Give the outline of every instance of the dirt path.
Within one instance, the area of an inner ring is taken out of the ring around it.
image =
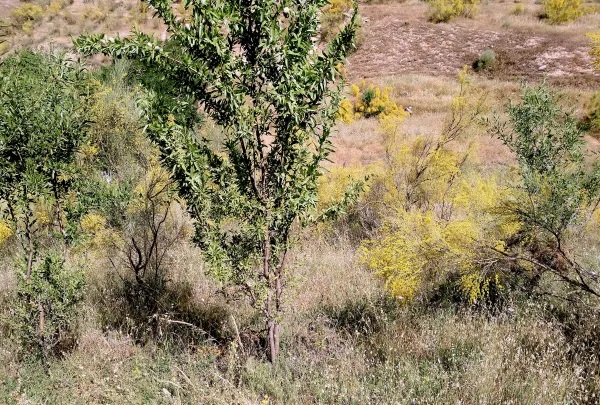
[[[363,46],[350,58],[349,73],[353,79],[389,76],[401,73],[420,73],[436,75],[455,75],[462,66],[471,64],[485,49],[494,49],[500,63],[493,76],[504,78],[538,78],[547,77],[550,81],[574,85],[585,83],[589,85],[600,85],[600,74],[592,70],[587,38],[583,35],[567,35],[563,32],[528,32],[514,28],[484,28],[486,21],[472,20],[460,20],[447,24],[434,24],[426,21],[423,5],[418,4],[366,5],[361,7],[361,14],[366,20]]]

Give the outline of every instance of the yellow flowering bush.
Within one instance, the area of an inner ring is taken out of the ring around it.
[[[323,8],[321,18],[321,41],[328,41],[334,37],[340,30],[343,27],[345,19],[345,13],[349,13],[352,9],[354,3],[350,0],[330,0],[328,5]]]
[[[30,33],[33,27],[33,23],[37,21],[42,18],[44,13],[44,9],[40,6],[36,4],[26,3],[12,9],[10,14],[11,18],[16,26],[17,26],[26,33]]]
[[[352,99],[345,99],[341,101],[338,117],[347,123],[352,123],[354,120],[362,118],[378,117],[381,119],[388,117],[395,117],[401,120],[408,115],[401,106],[391,99],[390,94],[392,89],[389,87],[381,88],[364,81],[359,84],[353,84],[350,89],[352,95]]]
[[[145,176],[136,186],[133,191],[134,197],[129,206],[129,213],[136,213],[148,209],[151,204],[157,207],[168,207],[172,200],[169,193],[172,189],[172,182],[170,173],[158,165],[153,165],[148,171]]]
[[[544,12],[549,21],[554,24],[559,24],[572,22],[580,17],[584,14],[583,0],[544,0],[543,3]]]
[[[472,303],[485,297],[489,290],[489,278],[498,281],[496,272],[482,273],[480,264],[483,240],[487,244],[497,248],[502,246],[504,240],[513,235],[521,228],[515,219],[496,214],[500,203],[510,197],[507,189],[496,176],[484,177],[474,172],[467,172],[462,169],[457,155],[445,150],[443,159],[431,159],[425,175],[428,180],[419,184],[418,188],[412,189],[399,179],[412,172],[402,165],[415,164],[411,159],[396,160],[384,177],[377,180],[383,183],[386,191],[384,202],[392,214],[378,236],[364,243],[360,260],[386,281],[386,285],[393,294],[407,300],[426,292],[453,275],[460,275],[460,288]]]
[[[34,217],[37,222],[38,226],[45,226],[50,225],[53,221],[55,214],[55,206],[52,202],[47,199],[40,199],[33,205],[35,206],[34,213]]]
[[[590,53],[593,59],[593,61],[595,68],[600,70],[600,31],[593,33],[589,33],[588,36],[590,38],[591,42],[591,49]]]
[[[453,18],[459,16],[470,18],[474,18],[478,11],[479,10],[480,0],[431,0],[429,3],[429,20],[436,23],[449,21]]]
[[[96,235],[106,228],[106,218],[101,215],[91,213],[84,215],[80,221],[80,225],[83,232],[92,235]]]
[[[319,179],[318,200],[318,209],[322,209],[329,204],[338,201],[342,199],[346,191],[355,182],[363,180],[373,170],[372,166],[353,165],[348,167],[336,166],[329,169],[326,174]]]
[[[375,236],[364,242],[361,248],[360,260],[384,280],[389,291],[396,296],[408,301],[434,290],[438,286],[450,280],[456,280],[458,290],[472,303],[488,297],[492,284],[496,289],[501,288],[501,272],[492,265],[484,265],[492,254],[488,247],[503,248],[505,241],[520,230],[519,221],[502,211],[502,203],[515,198],[514,191],[506,187],[507,175],[492,174],[482,175],[475,157],[476,142],[470,137],[471,127],[475,126],[483,107],[480,101],[474,101],[475,92],[463,71],[459,76],[461,91],[453,100],[449,117],[444,130],[440,136],[404,136],[392,120],[381,120],[382,131],[385,135],[387,154],[384,167],[373,179],[371,189],[379,191],[379,209],[386,220]]]
[[[84,158],[93,158],[97,165],[110,172],[126,171],[132,167],[130,160],[132,155],[136,158],[142,158],[148,150],[147,142],[144,138],[134,100],[130,89],[125,88],[116,78],[107,85],[97,82],[91,84],[96,87],[88,108],[92,121],[89,128],[90,139],[89,144],[83,146],[80,150],[80,155]]]
[[[0,245],[1,245],[8,239],[13,235],[13,233],[10,227],[4,223],[5,222],[0,221]]]

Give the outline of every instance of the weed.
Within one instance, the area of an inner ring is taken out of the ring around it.
[[[525,9],[523,5],[521,4],[516,4],[513,9],[511,13],[512,14],[517,16],[521,15],[525,13]]]
[[[483,52],[473,63],[473,69],[476,71],[485,71],[493,69],[497,62],[496,54],[493,50],[489,49]]]

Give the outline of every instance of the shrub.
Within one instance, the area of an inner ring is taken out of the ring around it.
[[[250,7],[241,6],[238,1],[212,2],[197,0],[184,2],[184,7],[193,11],[193,18],[183,31],[171,3],[148,0],[169,27],[170,37],[165,41],[137,32],[128,38],[107,41],[102,34],[76,40],[79,50],[87,54],[102,52],[110,56],[132,58],[172,87],[166,91],[153,85],[144,101],[148,133],[160,148],[163,160],[178,183],[180,195],[185,199],[195,220],[196,240],[202,247],[208,268],[215,277],[246,295],[263,317],[267,357],[274,362],[279,351],[279,337],[282,293],[285,289],[283,279],[288,273],[285,260],[297,224],[304,225],[316,203],[317,181],[321,174],[320,166],[331,152],[331,131],[339,105],[339,86],[333,86],[341,77],[335,67],[344,62],[353,47],[357,21],[356,8],[345,26],[326,48],[317,48],[314,43],[322,0],[284,3],[259,2]],[[204,113],[225,130],[225,140],[212,143],[195,134],[197,120],[198,106],[202,104]]]
[[[28,273],[35,261],[43,238],[65,236],[67,227],[64,208],[74,197],[71,193],[78,171],[76,157],[77,151],[87,135],[87,123],[82,109],[86,99],[82,88],[86,79],[80,66],[70,62],[61,56],[52,56],[27,52],[23,52],[5,60],[0,67],[0,154],[0,216],[15,230],[22,252],[28,259]]]
[[[328,5],[323,8],[321,18],[321,41],[329,41],[343,28],[346,18],[345,14],[351,13],[353,8],[353,4],[352,0],[330,0]]]
[[[83,110],[87,96],[83,88],[87,78],[82,67],[57,54],[53,56],[25,51],[5,59],[0,66],[0,220],[8,224],[18,243],[17,254],[24,267],[19,276],[19,293],[15,304],[17,320],[23,339],[39,349],[43,359],[64,339],[64,331],[70,328],[70,311],[80,298],[81,281],[76,271],[65,271],[63,260],[52,248],[67,250],[69,243],[67,232],[68,227],[65,207],[77,198],[72,188],[79,174],[76,158],[78,148],[86,138],[87,124]]]
[[[69,349],[75,344],[77,327],[78,307],[83,298],[84,279],[82,270],[67,268],[60,254],[53,252],[49,252],[38,265],[34,267],[29,277],[24,270],[18,274],[17,298],[13,304],[14,312],[14,325],[24,348],[38,354],[45,361],[50,354],[56,354]]]
[[[363,166],[359,165],[346,167],[335,166],[329,169],[319,182],[318,198],[319,202],[317,209],[319,221],[319,232],[329,232],[333,235],[343,234],[353,240],[364,240],[364,234],[376,227],[373,223],[378,221],[377,214],[369,208],[370,203],[364,199],[364,193],[369,190],[369,179],[382,167],[375,165]],[[367,214],[373,213],[374,217]]]
[[[543,3],[544,16],[553,24],[560,24],[572,22],[580,17],[584,14],[583,6],[583,0],[544,0]]]
[[[479,7],[479,0],[431,0],[429,3],[429,20],[436,23],[449,21],[453,18],[459,16],[470,18],[474,18],[478,11]]]
[[[512,14],[515,15],[520,15],[524,14],[525,10],[524,6],[521,4],[516,4],[512,11]]]
[[[483,71],[492,69],[496,63],[496,53],[492,50],[488,49],[483,52],[474,62],[472,67],[477,71]]]
[[[589,217],[597,207],[597,201],[600,194],[600,165],[586,153],[584,135],[574,117],[562,109],[555,94],[543,86],[536,88],[525,88],[521,102],[509,106],[508,113],[510,120],[508,124],[498,122],[492,129],[515,155],[519,164],[520,178],[514,188],[517,192],[506,207],[515,214],[522,225],[523,230],[513,242],[509,253],[500,252],[511,262],[515,261],[529,270],[532,275],[558,280],[560,284],[577,293],[576,295],[566,292],[571,300],[580,300],[589,295],[600,299],[600,286],[596,272],[578,263],[568,246],[570,232],[585,218]]]
[[[64,0],[54,0],[49,3],[46,10],[46,13],[50,19],[52,19],[58,15],[68,4],[68,2]]]
[[[105,217],[97,213],[89,213],[83,216],[80,222],[81,229],[91,237],[90,244],[110,258],[110,265],[113,271],[112,276],[108,279],[110,286],[107,297],[101,299],[104,307],[100,308],[105,323],[112,327],[118,327],[126,330],[138,340],[165,338],[173,328],[166,326],[174,324],[188,323],[185,329],[195,335],[201,325],[193,324],[186,309],[192,297],[187,285],[173,282],[171,272],[174,260],[174,248],[191,237],[193,227],[174,198],[174,185],[169,173],[158,166],[152,166],[133,189],[132,196],[125,201],[127,205],[123,213],[123,223],[111,228]],[[119,313],[114,315],[115,308],[119,308]]]
[[[92,21],[97,23],[103,22],[107,17],[108,13],[100,8],[95,6],[86,4],[83,9],[81,14],[84,19]]]
[[[600,132],[600,92],[595,92],[586,106],[587,113],[582,122],[583,129],[596,133]]]
[[[589,39],[590,37],[591,43],[591,48],[590,53],[592,57],[593,61],[593,63],[596,69],[600,69],[600,31],[597,32],[588,34]]]
[[[378,117],[382,118],[389,117],[396,117],[401,120],[408,115],[400,105],[399,105],[390,98],[391,87],[387,87],[383,89],[372,84],[363,81],[359,85],[353,84],[351,87],[352,98],[343,100],[340,104],[340,108],[338,114],[338,118],[348,123],[352,122],[356,119],[363,118]]]
[[[380,209],[384,211],[384,223],[375,236],[364,242],[361,251],[361,261],[386,281],[387,290],[407,302],[427,296],[449,280],[459,280],[458,288],[466,299],[472,303],[488,298],[492,286],[502,283],[500,270],[494,266],[480,266],[486,260],[486,252],[479,247],[486,240],[498,247],[519,228],[512,218],[498,218],[493,211],[507,196],[501,176],[491,175],[483,176],[474,169],[476,163],[471,157],[472,148],[461,150],[458,144],[471,143],[468,137],[471,126],[475,124],[483,108],[482,101],[477,97],[464,72],[460,74],[461,91],[453,101],[451,114],[442,134],[436,137],[418,136],[414,138],[399,136],[396,131],[387,132],[387,154],[381,175],[372,180],[371,189],[380,189]]]
[[[12,10],[10,15],[13,21],[14,25],[18,26],[21,30],[30,32],[34,22],[38,20],[42,17],[44,13],[44,9],[40,6],[35,4],[26,3],[17,7]]]
[[[93,164],[96,168],[114,177],[125,179],[136,177],[136,169],[141,165],[147,165],[146,161],[151,151],[149,143],[144,137],[139,116],[139,112],[135,104],[135,97],[140,94],[136,88],[128,85],[125,80],[130,67],[126,62],[118,61],[115,66],[105,69],[103,76],[96,84],[89,107],[90,126],[89,131],[90,135],[89,144],[97,149]]]

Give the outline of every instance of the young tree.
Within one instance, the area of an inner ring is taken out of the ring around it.
[[[30,274],[38,253],[40,234],[45,231],[55,232],[64,236],[66,232],[63,213],[64,201],[72,186],[76,169],[76,152],[86,137],[87,124],[83,108],[85,104],[82,83],[83,68],[60,56],[45,55],[26,51],[6,59],[0,67],[0,217],[9,220],[27,259],[26,276]]]
[[[103,53],[118,58],[127,58],[137,61],[150,76],[144,82],[151,92],[145,107],[148,122],[147,133],[160,148],[164,162],[171,170],[196,222],[196,240],[202,248],[212,273],[222,281],[243,290],[264,316],[268,358],[275,362],[279,348],[279,318],[282,308],[285,262],[293,224],[303,220],[316,202],[316,181],[321,173],[320,166],[331,151],[330,134],[338,107],[340,89],[338,68],[352,48],[357,24],[356,10],[336,37],[325,48],[318,45],[320,9],[327,4],[327,0],[264,0],[187,0],[181,16],[169,0],[147,0],[168,27],[168,37],[164,42],[139,32],[126,39],[107,39],[103,35],[83,37],[76,41],[76,46],[85,54]],[[198,108],[223,128],[225,136],[219,144],[203,139],[194,130],[198,120]]]
[[[86,120],[84,114],[85,97],[82,86],[83,68],[61,56],[46,55],[25,51],[7,58],[0,66],[0,221],[8,223],[22,250],[23,270],[18,276],[18,300],[14,309],[24,340],[39,348],[45,359],[49,350],[63,337],[75,305],[81,299],[82,277],[65,269],[64,260],[54,249],[57,240],[62,240],[64,247],[66,232],[64,212],[65,202],[70,193],[76,171],[76,152],[86,136]]]
[[[522,197],[513,200],[507,208],[517,216],[522,225],[520,237],[511,242],[512,251],[497,251],[508,258],[521,263],[527,262],[537,270],[536,274],[551,273],[578,292],[582,291],[600,298],[600,280],[596,274],[580,265],[567,248],[568,231],[587,214],[598,206],[600,195],[600,167],[596,162],[590,163],[586,161],[584,133],[580,130],[576,119],[570,114],[563,111],[557,101],[557,97],[547,88],[542,86],[537,88],[525,88],[521,102],[509,106],[508,113],[510,119],[508,123],[497,123],[493,129],[497,135],[516,156],[520,171],[520,183],[514,195]]]

